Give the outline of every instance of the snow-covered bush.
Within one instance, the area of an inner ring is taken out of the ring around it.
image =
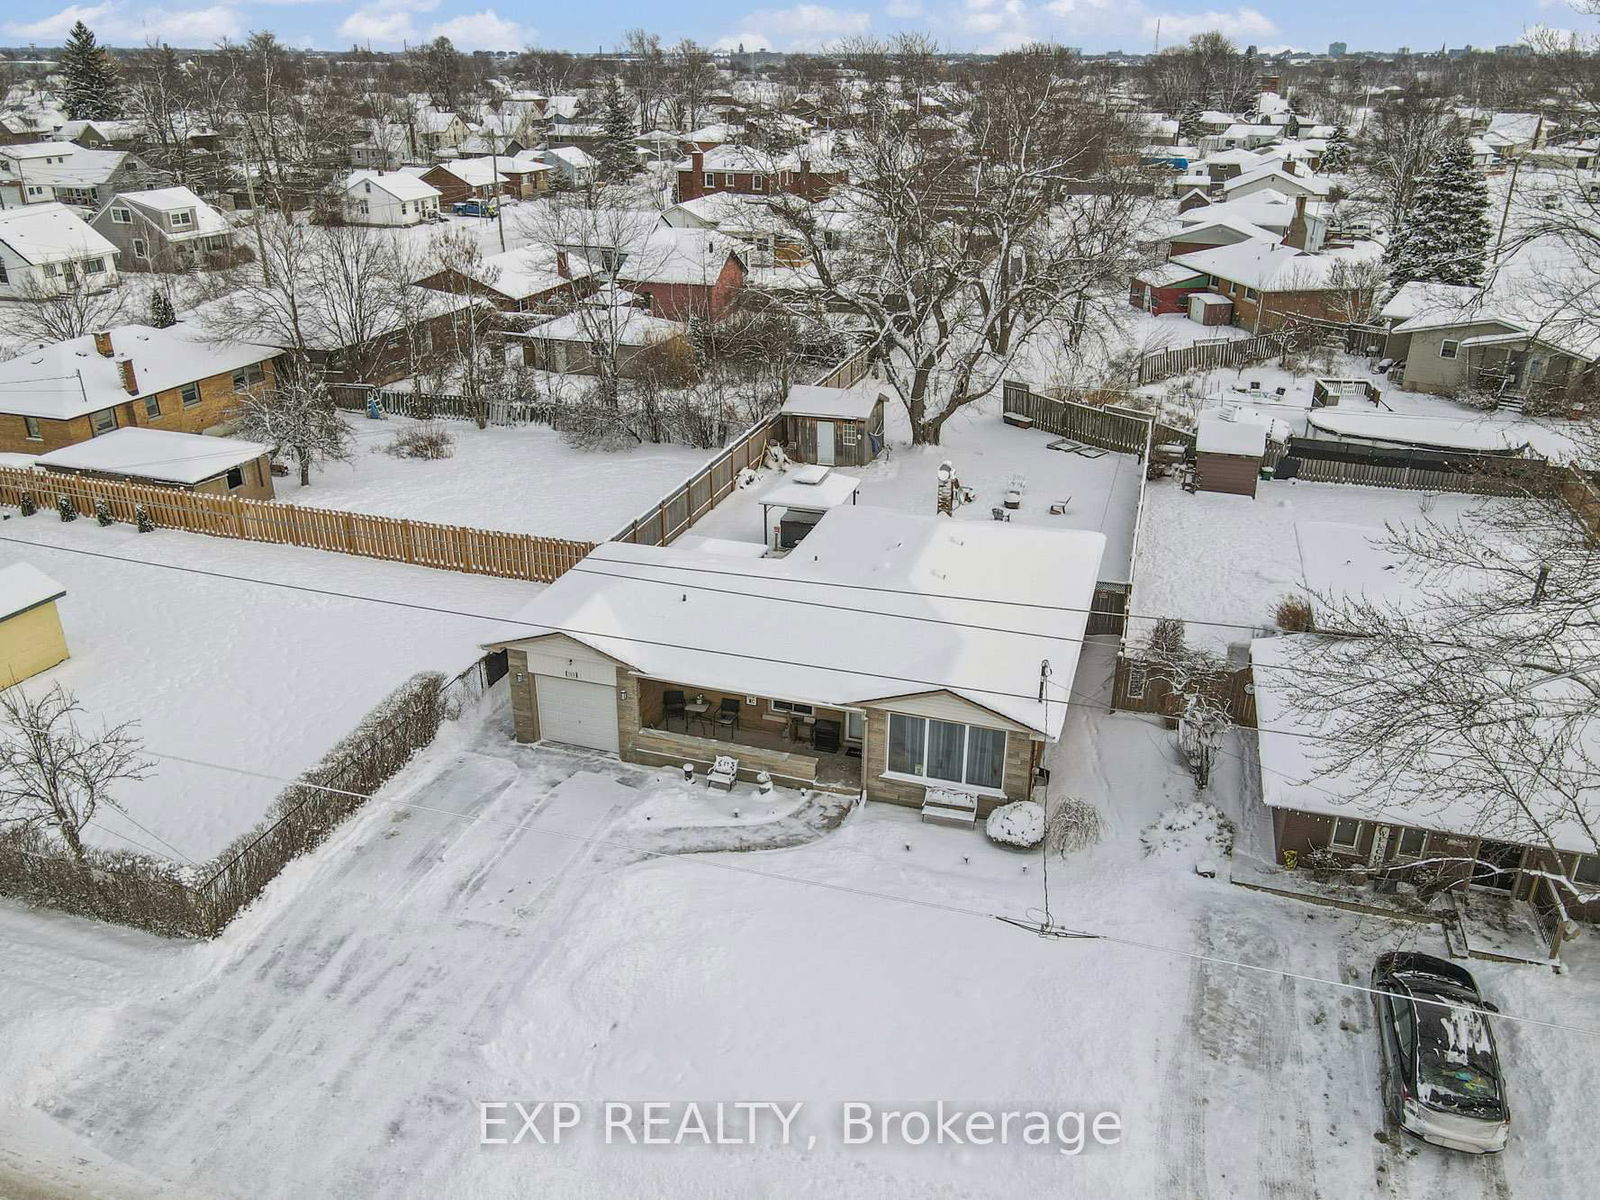
[[[75,521],[80,515],[71,497],[64,495],[58,495],[57,508],[59,517],[62,522],[68,522]]]
[[[422,422],[415,425],[400,429],[386,446],[382,447],[384,452],[394,457],[433,460],[448,458],[453,455],[454,435],[436,422]]]
[[[985,832],[991,840],[999,844],[1023,848],[1032,848],[1044,841],[1046,829],[1045,812],[1041,805],[1031,800],[1014,802],[997,807],[987,818]]]
[[[107,501],[102,498],[94,501],[93,511],[98,524],[104,528],[114,523],[114,519]]]
[[[1047,822],[1047,840],[1049,849],[1060,856],[1084,849],[1102,839],[1104,828],[1101,814],[1093,805],[1076,797],[1068,796],[1057,802],[1049,814]]]
[[[148,512],[142,503],[135,506],[134,521],[138,532],[145,533],[154,531],[155,526]]]
[[[1212,804],[1200,801],[1190,801],[1173,806],[1140,833],[1141,843],[1147,855],[1178,853],[1204,857],[1225,857],[1232,854],[1236,832],[1233,823]]]
[[[32,494],[26,492],[21,495],[19,504],[21,516],[26,517],[34,515],[38,510],[38,505]]]

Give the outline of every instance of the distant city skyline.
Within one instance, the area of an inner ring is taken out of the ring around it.
[[[718,49],[804,50],[853,36],[923,30],[951,50],[996,51],[1039,39],[1068,44],[1092,53],[1113,50],[1141,53],[1182,42],[1194,33],[1214,29],[1268,52],[1290,48],[1325,54],[1333,43],[1344,43],[1351,52],[1512,44],[1537,25],[1600,32],[1600,20],[1574,12],[1563,0],[1415,0],[1403,5],[1375,0],[1350,0],[1338,5],[1297,0],[1171,2],[1167,0],[882,0],[869,4],[756,4],[709,0],[678,8],[636,0],[577,6],[532,5],[495,0],[174,0],[145,5],[119,0],[63,4],[58,0],[15,0],[0,22],[0,43],[58,45],[73,22],[81,18],[108,44],[125,47],[156,41],[200,48],[266,28],[288,43],[334,50],[356,44],[391,50],[443,35],[463,49],[520,49],[529,45],[584,52],[615,48],[626,29],[641,27],[658,33],[669,43],[688,37]]]

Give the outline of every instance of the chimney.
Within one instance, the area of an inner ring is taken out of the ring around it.
[[[1297,164],[1292,160],[1285,160],[1282,166],[1283,173],[1293,176],[1297,174]]]
[[[1307,222],[1305,217],[1307,200],[1305,194],[1295,197],[1295,212],[1282,240],[1283,245],[1304,251],[1308,238]]]
[[[93,335],[96,351],[103,357],[113,357],[114,352],[111,334],[109,331],[96,331]]]
[[[127,393],[131,396],[137,396],[139,391],[133,361],[127,357],[118,360],[117,364],[121,378],[122,385]]]
[[[563,278],[570,278],[570,268],[567,250],[558,248],[555,257],[557,274]]]
[[[702,150],[696,147],[691,154],[691,176],[688,189],[683,197],[684,200],[697,198],[702,194],[704,174],[704,154]]]

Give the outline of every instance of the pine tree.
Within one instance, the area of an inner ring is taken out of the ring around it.
[[[1189,103],[1179,116],[1179,139],[1181,144],[1188,146],[1196,146],[1204,131],[1200,118],[1204,110],[1198,99]]]
[[[174,307],[170,299],[163,290],[152,291],[150,303],[149,325],[154,328],[169,328],[176,324],[176,316]]]
[[[1319,170],[1326,172],[1340,172],[1348,169],[1350,162],[1350,148],[1347,128],[1342,123],[1334,127],[1331,137],[1327,139],[1325,148],[1319,162]]]
[[[1393,285],[1414,281],[1476,286],[1482,282],[1490,230],[1486,181],[1475,167],[1467,141],[1460,137],[1450,140],[1419,181],[1411,205],[1397,229],[1393,231],[1384,258]]]
[[[58,495],[57,509],[60,520],[65,523],[77,520],[79,513],[71,497],[64,495]]]
[[[113,119],[121,114],[120,84],[116,65],[104,47],[99,45],[92,31],[80,20],[74,24],[59,59],[60,68],[65,80],[62,90],[62,99],[68,119],[81,120]]]
[[[614,78],[606,91],[602,124],[603,140],[598,151],[599,175],[608,182],[628,179],[637,170],[638,160],[634,141],[636,134],[631,105]]]
[[[94,502],[93,509],[94,515],[99,525],[106,528],[115,522],[108,502],[102,498],[97,498]]]
[[[137,504],[135,508],[134,517],[136,527],[139,533],[146,533],[154,531],[155,527],[153,522],[143,504]]]

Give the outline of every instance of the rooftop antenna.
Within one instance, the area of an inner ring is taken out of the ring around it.
[[[1161,24],[1161,20],[1158,16],[1155,26],[1153,53],[1159,53],[1160,46]]]
[[[1047,689],[1052,673],[1052,669],[1048,658],[1041,661],[1039,688],[1039,699],[1041,703],[1047,701]]]

